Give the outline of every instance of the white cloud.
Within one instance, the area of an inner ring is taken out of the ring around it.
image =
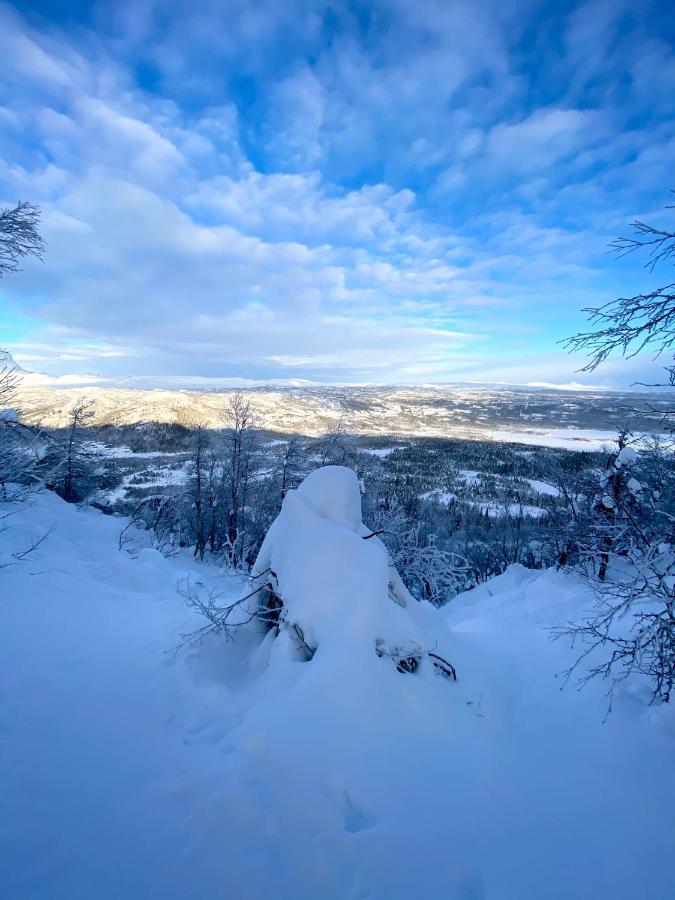
[[[545,108],[514,124],[498,124],[490,130],[487,140],[486,153],[488,165],[502,167],[511,173],[549,166],[591,144],[599,143],[603,138],[605,129],[602,114],[588,110]]]
[[[55,29],[32,29],[6,6],[0,6],[0,49],[8,79],[0,89],[0,198],[28,198],[42,205],[49,252],[45,265],[28,263],[21,277],[2,283],[8,310],[23,309],[47,323],[25,352],[62,368],[77,359],[110,369],[252,375],[300,370],[311,377],[412,380],[504,374],[510,363],[495,365],[494,358],[509,351],[516,362],[562,327],[576,328],[575,310],[604,296],[604,237],[637,186],[647,193],[656,176],[669,172],[673,135],[668,123],[617,131],[622,118],[615,108],[582,108],[570,90],[537,109],[517,100],[526,88],[516,44],[526,21],[517,4],[375,2],[368,18],[331,5],[332,31],[328,39],[321,5],[251,3],[231,3],[225,29],[221,4],[201,4],[164,18],[153,4],[118,4],[114,12],[114,35],[106,40],[80,29],[76,41]],[[531,352],[528,379],[570,381],[575,361]],[[139,59],[154,75],[154,90],[141,90],[134,76]],[[572,58],[588,40],[572,23],[566,38]],[[606,7],[599,7],[597,30],[616,32]]]
[[[86,97],[81,99],[77,105],[77,111],[83,120],[82,129],[90,136],[98,135],[97,159],[101,160],[101,155],[109,153],[110,164],[124,169],[135,168],[143,179],[153,178],[159,172],[160,176],[166,176],[183,163],[182,156],[174,144],[160,133],[147,122],[128,114],[97,98]],[[90,144],[89,153],[93,149]]]
[[[304,66],[298,73],[283,80],[273,88],[269,104],[267,153],[277,164],[292,171],[303,171],[316,165],[323,156],[321,137],[325,100],[323,86],[310,68]]]

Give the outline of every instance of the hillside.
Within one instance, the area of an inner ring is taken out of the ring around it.
[[[239,580],[182,555],[167,560],[135,534],[133,555],[117,549],[122,520],[70,506],[43,492],[9,518],[1,534],[0,605],[0,865],[4,896],[11,900],[117,900],[124,896],[151,898],[326,900],[442,897],[451,900],[631,900],[672,898],[672,820],[675,792],[672,763],[675,722],[669,707],[649,708],[639,683],[626,683],[617,694],[614,711],[603,725],[606,703],[603,684],[561,691],[556,675],[572,658],[568,646],[550,641],[547,627],[565,621],[591,602],[574,576],[515,568],[446,606],[447,642],[459,681],[400,673],[381,658],[375,682],[356,683],[347,657],[339,679],[318,679],[316,663],[274,661],[268,641],[244,629],[233,644],[218,638],[173,655],[181,634],[201,625],[175,591],[184,575],[235,599],[246,587]],[[54,527],[39,548],[21,560],[16,555]]]
[[[444,437],[497,440],[575,449],[598,449],[613,438],[619,425],[629,420],[634,432],[660,432],[668,398],[660,394],[559,391],[519,388],[429,386],[409,387],[343,387],[327,385],[296,387],[259,387],[246,389],[246,394],[263,428],[277,432],[319,436],[340,424],[345,430],[358,435]],[[170,390],[98,386],[84,382],[80,385],[63,386],[55,380],[45,384],[40,376],[25,375],[16,396],[25,422],[51,428],[66,427],[72,407],[81,397],[91,402],[94,414],[92,425],[127,425],[145,422],[176,423],[186,426],[223,427],[234,390]]]

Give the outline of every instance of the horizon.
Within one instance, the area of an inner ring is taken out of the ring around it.
[[[675,19],[656,1],[640,5],[594,0],[571,5],[424,1],[413,9],[398,0],[360,4],[237,0],[226,5],[144,2],[55,4],[0,3],[0,44],[6,76],[0,91],[0,208],[24,199],[41,207],[47,255],[0,282],[0,341],[23,367],[60,376],[95,372],[108,379],[240,379],[258,384],[294,380],[326,385],[574,384],[585,390],[640,390],[663,378],[659,359],[612,357],[593,373],[579,372],[586,358],[568,354],[560,343],[588,325],[583,309],[654,288],[664,280],[637,256],[618,260],[607,254],[608,241],[629,231],[633,219],[664,222],[675,143]]]
[[[332,388],[349,389],[417,389],[421,391],[446,388],[451,389],[493,390],[508,389],[536,392],[578,393],[591,395],[595,393],[640,394],[658,394],[671,386],[663,384],[634,384],[621,388],[614,388],[601,385],[586,385],[579,383],[468,381],[382,382],[372,381],[355,382],[339,381],[321,381],[297,378],[256,380],[237,377],[186,375],[138,375],[131,373],[112,375],[91,372],[69,373],[57,375],[25,368],[19,365],[9,351],[0,350],[0,366],[19,373],[27,382],[27,388],[87,389],[183,392],[224,392],[280,388],[291,390]]]

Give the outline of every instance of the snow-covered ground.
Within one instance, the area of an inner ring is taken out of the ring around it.
[[[360,448],[360,452],[376,457],[385,458],[392,454],[397,448],[395,447],[389,447],[385,448]]]
[[[132,451],[129,447],[121,446],[110,446],[100,441],[82,441],[82,449],[89,454],[103,458],[118,459],[146,459],[153,460],[159,457],[168,457],[185,455],[181,451],[173,452],[164,450],[147,452],[137,451]]]
[[[147,489],[172,487],[177,488],[188,480],[192,465],[188,459],[177,466],[158,465],[152,468],[152,478],[139,478],[139,472],[133,472],[123,476],[120,484],[112,490],[100,494],[101,498],[112,507],[116,502],[125,500],[130,488],[139,487]]]
[[[375,659],[376,678],[365,682],[347,655],[333,680],[316,661],[270,661],[269,637],[242,631],[234,644],[216,640],[172,656],[181,634],[202,624],[183,605],[175,587],[182,576],[236,599],[247,586],[185,556],[168,559],[148,548],[133,557],[117,548],[121,521],[91,509],[80,511],[45,493],[1,523],[0,560],[12,564],[0,570],[0,883],[6,900],[146,900],[150,898],[254,900],[391,900],[396,897],[454,900],[672,900],[672,841],[675,818],[675,723],[672,707],[648,708],[640,685],[624,685],[605,724],[604,685],[562,690],[555,676],[572,659],[567,645],[550,641],[546,628],[577,615],[590,601],[574,577],[516,568],[452,602],[442,613],[449,630],[445,638],[459,681],[398,673],[388,658]],[[34,553],[21,560],[14,557],[54,525],[55,529]]]
[[[456,494],[439,488],[440,489],[435,489],[425,492],[420,495],[420,499],[425,500],[432,500],[443,506],[448,506],[452,501],[456,499]]]
[[[488,429],[485,435],[492,440],[579,451],[599,451],[614,447],[616,440],[616,431],[578,428],[573,427],[565,428],[534,428],[528,427],[521,429],[506,429],[502,428]],[[651,436],[646,433],[635,434],[636,441],[640,443],[646,443]]]
[[[560,490],[556,487],[546,482],[533,479],[524,479],[534,491],[540,494],[557,497],[560,496]]]
[[[529,504],[519,503],[502,503],[495,501],[476,501],[466,500],[465,503],[470,506],[480,509],[481,513],[491,518],[500,518],[505,516],[516,517],[521,515],[533,518],[540,518],[546,514],[546,510],[541,507]]]

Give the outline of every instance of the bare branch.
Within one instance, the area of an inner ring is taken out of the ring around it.
[[[18,270],[19,260],[29,256],[42,259],[46,245],[38,230],[40,224],[41,212],[39,208],[27,202],[19,202],[15,208],[7,208],[0,211],[0,277],[9,272],[14,272]]]
[[[616,350],[629,359],[647,348],[652,349],[655,357],[673,348],[675,341],[675,283],[671,283],[653,291],[611,301],[603,306],[585,309],[591,324],[598,326],[593,330],[579,333],[562,342],[565,347],[572,352],[583,351],[589,354],[589,360],[579,371],[592,372]],[[638,220],[633,223],[634,236],[616,238],[610,245],[610,251],[620,258],[639,249],[648,248],[647,267],[651,272],[657,263],[675,259],[675,232],[655,227]],[[671,386],[675,382],[675,365],[670,365],[666,368]]]

